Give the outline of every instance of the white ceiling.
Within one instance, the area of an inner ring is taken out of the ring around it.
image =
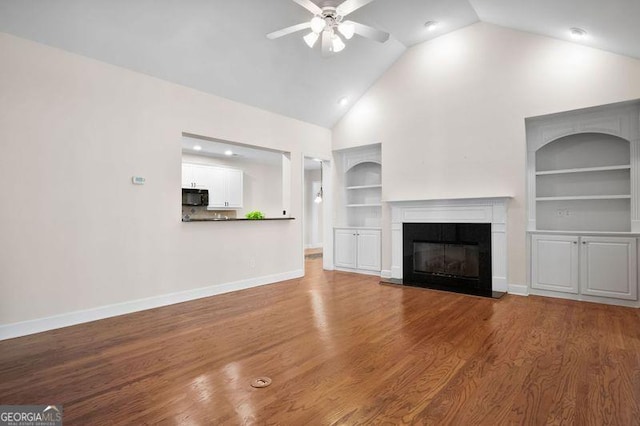
[[[346,50],[329,58],[323,58],[319,51],[309,49],[302,40],[303,31],[274,41],[264,36],[272,31],[309,20],[311,14],[291,0],[12,0],[0,0],[0,30],[217,95],[330,128],[349,108],[338,104],[339,99],[346,96],[352,104],[384,73],[409,46],[482,20],[509,27],[566,39],[568,27],[578,26],[586,29],[591,36],[582,43],[640,58],[640,26],[635,21],[640,15],[640,0],[422,0],[377,0],[350,15],[350,19],[391,32],[392,38],[384,44],[357,37],[347,42]],[[431,19],[442,23],[435,32],[427,31],[423,23]],[[333,5],[338,0],[325,0]],[[323,5],[324,0],[312,0]]]
[[[188,136],[183,136],[181,140],[182,148],[182,152],[187,154],[211,157],[216,158],[222,158],[228,161],[238,161],[276,165],[282,165],[282,152],[263,149],[253,148],[248,146],[230,143],[222,141],[207,140]],[[226,155],[225,151],[232,151],[232,156]],[[194,149],[194,147],[200,147],[200,149]]]
[[[587,38],[579,43],[640,59],[640,0],[470,0],[482,21],[566,40],[571,40],[568,29],[574,27],[585,29],[588,33]]]

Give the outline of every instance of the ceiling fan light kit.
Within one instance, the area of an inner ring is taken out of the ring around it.
[[[311,48],[315,46],[319,38],[321,39],[321,49],[324,57],[342,51],[346,46],[344,39],[349,40],[356,34],[383,43],[389,39],[389,33],[355,22],[343,20],[347,15],[373,1],[374,0],[346,0],[337,7],[326,6],[321,8],[310,0],[292,0],[314,14],[313,18],[308,22],[295,25],[271,33],[266,36],[270,39],[275,39],[310,28],[311,32],[303,37],[304,42]]]
[[[310,33],[303,37],[303,39],[307,45],[311,48],[313,48],[319,37],[318,33],[312,31]]]
[[[324,19],[320,16],[317,15],[312,18],[310,22],[311,28],[313,32],[318,34],[322,32],[325,28],[327,24],[326,23],[325,19]]]

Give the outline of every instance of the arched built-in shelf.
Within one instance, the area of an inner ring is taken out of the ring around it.
[[[620,137],[601,133],[579,133],[572,135],[567,135],[546,144],[535,152],[535,193],[537,230],[586,230],[609,231],[630,231],[631,169],[630,142]]]
[[[381,178],[381,165],[379,162],[370,160],[363,160],[352,165],[345,173],[345,180],[347,216],[347,221],[350,226],[379,226],[381,215],[381,191],[382,187]]]
[[[529,294],[533,294],[639,307],[636,252],[640,230],[640,102],[621,103],[527,119],[527,189],[529,272],[527,281]]]
[[[381,268],[381,229],[382,203],[381,144],[368,145],[334,152],[337,160],[337,183],[342,190],[336,213],[336,221],[334,225],[334,269],[353,272],[371,274],[380,274]]]

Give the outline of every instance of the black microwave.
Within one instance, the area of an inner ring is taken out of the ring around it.
[[[209,191],[206,189],[182,188],[182,205],[187,206],[208,206],[209,202]]]

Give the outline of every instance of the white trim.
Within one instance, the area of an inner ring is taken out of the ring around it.
[[[515,284],[508,284],[508,293],[514,295],[524,296],[528,296],[529,294],[528,286],[527,285]]]
[[[42,318],[4,325],[0,325],[0,340],[8,339],[93,321],[179,303],[269,284],[304,277],[304,270],[295,270],[288,272],[253,278],[227,283],[135,300],[78,311]]]
[[[388,279],[392,278],[392,271],[390,270],[382,270],[380,274],[381,278],[385,278]]]
[[[356,269],[340,267],[334,266],[334,270],[336,271],[352,273],[363,275],[368,275],[377,276],[381,277],[381,273],[378,271],[372,271],[361,269]]]
[[[323,244],[321,243],[317,243],[319,244],[309,244],[305,245],[305,249],[310,249],[323,248]]]
[[[576,301],[579,302],[587,302],[635,308],[640,308],[640,302],[633,300],[627,300],[604,297],[591,296],[583,294],[578,294],[564,293],[552,291],[536,289],[531,288],[529,291],[529,295],[553,298],[557,298]]]

